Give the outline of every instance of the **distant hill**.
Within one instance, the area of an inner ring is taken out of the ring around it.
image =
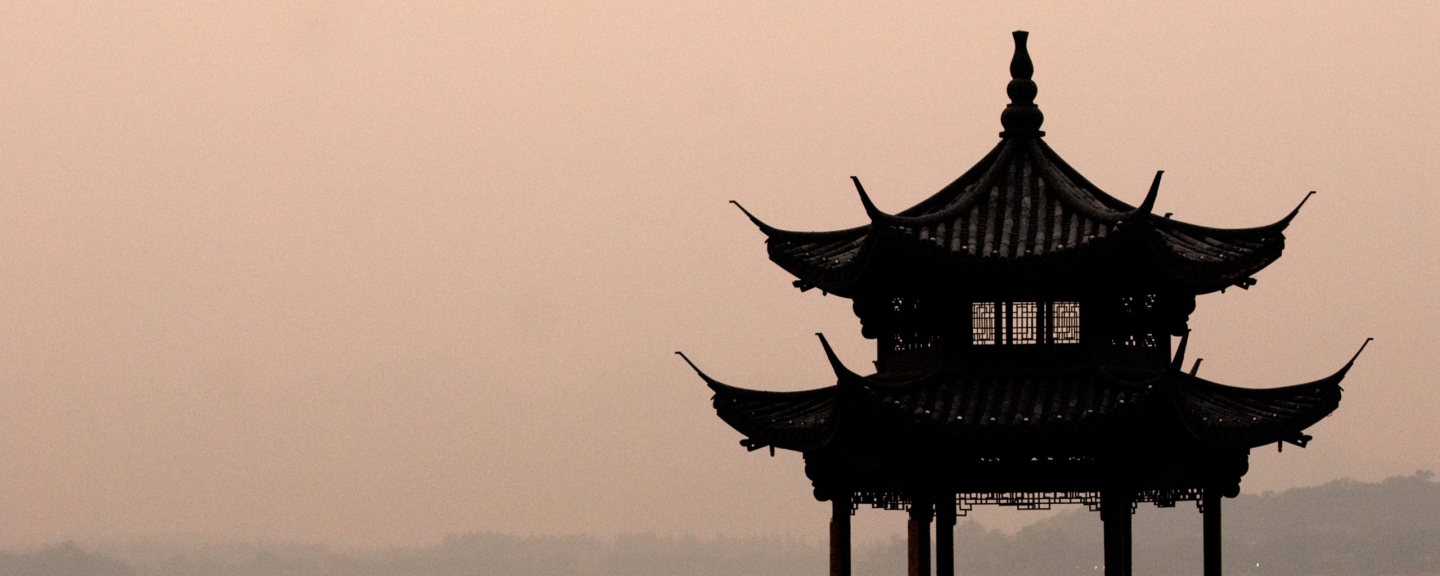
[[[84,550],[71,543],[31,551],[0,554],[0,576],[526,576],[530,575],[637,576],[810,576],[826,573],[826,543],[786,538],[695,539],[636,535],[603,538],[588,536],[519,536],[485,533],[451,537],[433,546],[338,553],[322,546],[251,544],[238,543],[188,547],[155,545],[99,546]],[[1228,576],[1403,576],[1440,575],[1440,486],[1428,471],[1375,483],[1340,480],[1320,486],[1236,498],[1224,502],[1224,573]],[[1077,510],[1056,515],[1009,535],[964,521],[956,529],[957,573],[973,576],[1093,576],[1101,572],[1101,523],[1097,513]],[[1135,574],[1195,576],[1201,572],[1201,517],[1192,505],[1182,504],[1171,510],[1141,505],[1135,519]],[[858,546],[855,553],[856,576],[905,575],[905,542],[898,539]]]
[[[1440,574],[1440,486],[1429,472],[1372,483],[1339,480],[1319,486],[1255,495],[1243,495],[1223,502],[1224,572],[1227,576],[1392,576],[1416,574]],[[1102,564],[1102,525],[1098,514],[1076,509],[1041,521],[1010,536],[980,531],[977,526],[957,527],[957,572],[976,575],[1006,574],[1071,575],[1097,572]],[[1182,503],[1172,510],[1140,505],[1134,521],[1134,573],[1199,575],[1203,566],[1201,516],[1192,504]]]
[[[0,553],[0,576],[136,576],[136,572],[129,566],[109,556],[84,551],[74,543],[66,543],[18,554]]]

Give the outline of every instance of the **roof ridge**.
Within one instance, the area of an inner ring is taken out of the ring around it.
[[[962,216],[965,211],[985,201],[992,189],[1001,185],[997,181],[1008,176],[1011,168],[1028,164],[1031,168],[1031,179],[1046,181],[1055,198],[1086,217],[1106,223],[1117,223],[1138,210],[1104,192],[1083,177],[1077,178],[1078,174],[1038,137],[1008,137],[996,147],[1001,153],[992,159],[989,154],[959,178],[915,206],[894,214],[884,212],[877,208],[856,177],[852,177],[867,213],[874,224],[908,227],[915,227],[938,223]],[[985,166],[978,180],[967,185],[950,199],[938,203],[938,208],[912,215],[905,214],[922,207],[964,180],[981,166]],[[1107,205],[1113,202],[1125,208]]]
[[[1120,222],[1136,209],[1119,210],[1106,205],[1105,199],[1113,200],[1128,207],[1128,205],[1111,197],[1086,180],[1082,179],[1083,184],[1076,182],[1061,166],[1069,168],[1068,164],[1056,162],[1060,157],[1047,147],[1041,148],[1037,139],[1030,141],[1032,151],[1046,161],[1038,163],[1042,174],[1050,179],[1051,189],[1055,191],[1057,200],[1063,198],[1066,204],[1082,214],[1093,219],[1110,223]],[[1104,196],[1096,196],[1096,192]]]
[[[895,226],[921,226],[946,220],[960,215],[962,211],[969,208],[972,200],[983,196],[985,190],[991,188],[999,177],[997,167],[1007,164],[1013,154],[1013,140],[1007,139],[1000,144],[1001,152],[981,176],[979,181],[967,187],[954,199],[949,202],[942,208],[936,211],[914,216],[901,215],[905,212],[894,214],[885,213],[876,208],[872,211],[868,206],[867,211],[871,215],[872,224],[885,224]],[[862,198],[867,198],[861,189]],[[941,192],[937,192],[932,198]]]

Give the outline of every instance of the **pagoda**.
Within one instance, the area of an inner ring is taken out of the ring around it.
[[[801,451],[816,499],[832,503],[830,574],[850,575],[850,518],[859,504],[909,512],[909,574],[928,576],[933,522],[936,576],[954,576],[953,527],[957,517],[979,503],[1041,510],[1056,504],[1083,504],[1102,515],[1105,576],[1130,576],[1131,514],[1142,501],[1165,507],[1194,500],[1203,514],[1204,575],[1220,576],[1220,498],[1237,496],[1252,447],[1308,444],[1306,429],[1338,408],[1342,381],[1355,357],[1330,376],[1305,384],[1265,389],[1235,387],[1207,380],[1182,367],[1195,296],[1255,285],[1255,275],[1282,255],[1285,230],[1301,207],[1272,224],[1239,230],[1205,227],[1153,214],[1161,172],[1138,207],[1110,196],[1072,169],[1045,141],[1026,32],[1017,30],[999,144],[963,175],[914,207],[893,214],[880,211],[854,178],[869,224],[839,231],[801,232],[778,229],[745,212],[765,236],[770,260],[796,277],[795,287],[851,299],[864,336],[877,342],[875,373],[861,376],[843,364],[821,334],[820,340],[837,379],[833,386],[798,392],[757,391],[726,385],[692,366],[714,393],[713,404],[720,418],[744,436],[742,447]]]

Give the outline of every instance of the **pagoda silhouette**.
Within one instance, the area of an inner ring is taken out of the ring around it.
[[[953,528],[957,517],[980,503],[1042,510],[1056,504],[1084,504],[1103,520],[1105,576],[1131,575],[1131,516],[1138,502],[1167,507],[1194,500],[1203,514],[1204,575],[1220,576],[1220,499],[1236,497],[1251,449],[1272,444],[1307,446],[1305,430],[1338,408],[1342,380],[1360,352],[1332,375],[1310,383],[1269,389],[1234,387],[1198,378],[1199,359],[1187,373],[1182,366],[1196,295],[1255,285],[1255,274],[1282,256],[1285,231],[1301,206],[1271,225],[1240,229],[1209,228],[1153,214],[1161,172],[1137,208],[1106,194],[1062,160],[1045,142],[1025,31],[1017,31],[999,144],[972,168],[920,204],[895,214],[880,211],[852,176],[870,224],[826,233],[777,229],[744,211],[766,237],[769,259],[796,277],[795,287],[851,299],[865,338],[877,340],[876,372],[865,377],[847,368],[819,335],[837,380],[834,386],[792,393],[751,390],[720,383],[686,360],[714,392],[713,405],[720,418],[746,437],[739,443],[748,449],[801,451],[817,500],[832,502],[830,575],[850,576],[850,518],[859,504],[908,512],[909,575],[928,576],[933,520],[936,576],[954,576]]]

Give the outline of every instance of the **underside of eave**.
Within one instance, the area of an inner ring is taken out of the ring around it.
[[[1254,235],[1248,238],[1218,238],[1192,235],[1180,236],[1172,230],[1164,230],[1147,222],[1144,236],[1148,251],[1176,282],[1191,286],[1196,294],[1210,293],[1233,286],[1247,288],[1255,282],[1253,276],[1278,260],[1283,254],[1286,242],[1282,232],[1253,229]]]
[[[1243,388],[1216,383],[1185,374],[1176,374],[1175,407],[1180,418],[1192,435],[1203,442],[1252,448],[1284,441],[1302,446],[1311,438],[1303,432],[1338,409],[1343,391],[1340,384],[1349,368],[1348,363],[1344,368],[1328,377],[1308,383],[1276,388],[1260,389]]]
[[[839,234],[825,238],[826,243],[799,243],[790,238],[772,237],[767,243],[767,252],[771,261],[797,278],[796,285],[803,289],[818,288],[828,293],[850,296],[849,288],[863,276],[873,244],[873,236],[868,227],[861,229],[852,229],[843,236]]]
[[[702,371],[682,353],[677,352],[713,392],[712,405],[719,418],[745,437],[740,444],[751,450],[767,447],[803,451],[817,449],[826,445],[833,436],[837,421],[837,386],[791,392],[780,392],[746,389],[725,384],[709,376]]]

